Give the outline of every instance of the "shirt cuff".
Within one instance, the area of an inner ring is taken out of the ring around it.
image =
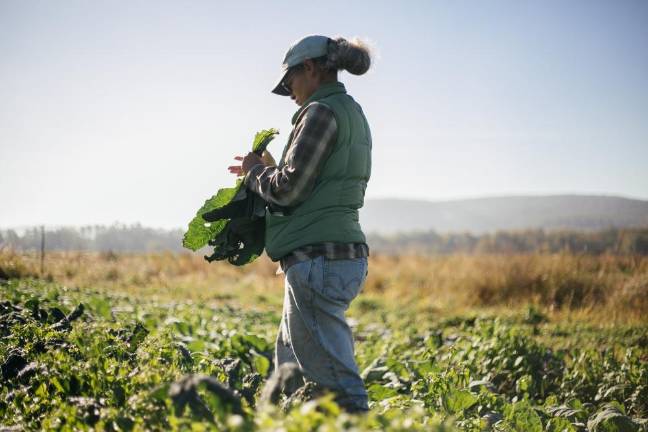
[[[244,184],[249,188],[255,190],[255,189],[249,184],[255,180],[256,180],[256,176],[266,167],[262,164],[257,164],[253,166],[252,166],[244,178]]]

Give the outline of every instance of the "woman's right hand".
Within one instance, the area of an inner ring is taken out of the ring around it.
[[[243,175],[242,165],[233,165],[228,167],[230,173],[233,173],[239,176]],[[234,159],[239,161],[243,161],[243,156],[235,156]]]
[[[265,166],[276,166],[276,162],[270,153],[266,149],[262,154],[261,158],[262,162]],[[230,172],[239,176],[246,175],[242,168],[242,165],[233,165],[228,167]],[[242,156],[235,156],[234,159],[239,161],[243,161],[244,157]]]

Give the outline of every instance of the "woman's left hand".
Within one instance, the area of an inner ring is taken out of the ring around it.
[[[242,161],[240,166],[233,165],[228,167],[231,173],[237,174],[238,176],[242,175],[246,175],[247,173],[254,165],[259,164],[265,165],[263,159],[253,152],[249,152],[245,157],[241,156],[237,156],[233,159]]]

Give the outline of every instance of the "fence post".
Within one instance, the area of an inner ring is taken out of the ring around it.
[[[41,278],[44,274],[44,268],[45,248],[45,234],[44,227],[45,226],[41,225],[41,255],[40,270]]]

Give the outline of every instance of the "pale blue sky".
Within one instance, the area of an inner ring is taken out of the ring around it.
[[[134,222],[157,227],[184,227],[204,200],[219,188],[232,185],[235,178],[227,169],[236,154],[245,154],[257,129],[278,127],[282,133],[269,149],[279,157],[290,130],[290,118],[297,107],[290,99],[271,94],[285,50],[294,41],[307,34],[369,37],[379,55],[367,76],[339,76],[367,114],[373,137],[373,167],[366,198],[400,197],[437,200],[484,196],[575,193],[615,195],[648,199],[648,1],[542,1],[302,2],[58,1],[0,0],[0,228],[42,223],[47,225]]]

